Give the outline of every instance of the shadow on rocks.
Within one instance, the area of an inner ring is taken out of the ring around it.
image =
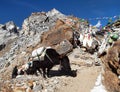
[[[59,76],[67,76],[76,77],[77,75],[77,70],[67,71],[66,71],[58,70],[60,71],[56,70],[51,70],[50,73],[50,77]]]

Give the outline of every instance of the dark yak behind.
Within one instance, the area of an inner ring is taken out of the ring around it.
[[[47,74],[47,77],[51,76],[49,74],[50,70],[53,66],[58,65],[60,64],[61,68],[61,71],[67,74],[67,75],[76,76],[76,74],[73,74],[73,72],[71,70],[70,64],[68,56],[61,57],[56,51],[57,50],[55,50],[51,48],[49,48],[48,50],[47,48],[44,58],[44,60],[36,60],[32,62],[32,66],[29,66],[29,67],[26,71],[27,74],[36,74],[37,76],[37,71],[38,71],[42,74],[43,72],[43,77],[45,78]],[[41,71],[42,69],[42,73]]]

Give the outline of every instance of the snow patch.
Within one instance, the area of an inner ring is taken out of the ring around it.
[[[102,83],[102,74],[100,73],[95,83],[95,85],[93,89],[92,88],[91,92],[107,92],[105,89],[105,88]]]

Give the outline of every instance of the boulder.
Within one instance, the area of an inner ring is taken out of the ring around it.
[[[49,31],[43,33],[41,37],[41,44],[43,44],[49,46],[54,46],[58,44],[65,39],[71,42],[72,44],[73,36],[73,32],[72,28],[68,26],[61,20],[57,20],[56,23],[55,27],[53,28]]]
[[[64,55],[73,50],[73,45],[67,40],[63,40],[63,41],[59,43],[61,44],[56,45],[55,50],[56,48],[56,50],[60,55]]]
[[[12,21],[10,21],[6,23],[5,26],[6,30],[10,32],[11,34],[12,32],[18,34],[18,30],[16,24]]]

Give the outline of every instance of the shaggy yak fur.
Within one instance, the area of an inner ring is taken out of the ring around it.
[[[100,55],[98,56],[100,57],[104,67],[104,83],[107,89],[111,92],[120,92],[120,79],[119,81],[118,76],[120,76],[120,64],[119,66],[120,62],[120,40],[119,40],[115,42],[112,47],[111,47],[106,51],[104,52]]]
[[[36,74],[37,76],[37,71],[38,71],[42,74],[43,72],[43,77],[46,78],[46,74],[48,78],[50,76],[49,73],[50,69],[55,65],[61,64],[59,65],[62,67],[61,70],[64,70],[69,73],[69,74],[75,76],[73,75],[77,76],[71,71],[71,69],[68,57],[66,56],[65,56],[61,58],[60,57],[60,56],[55,50],[50,48],[51,49],[47,49],[46,52],[45,57],[44,55],[44,60],[38,60],[32,61],[32,66],[28,66],[30,67],[26,70],[24,71],[28,74]],[[14,72],[13,75],[15,74]],[[42,69],[42,73],[41,71]]]

